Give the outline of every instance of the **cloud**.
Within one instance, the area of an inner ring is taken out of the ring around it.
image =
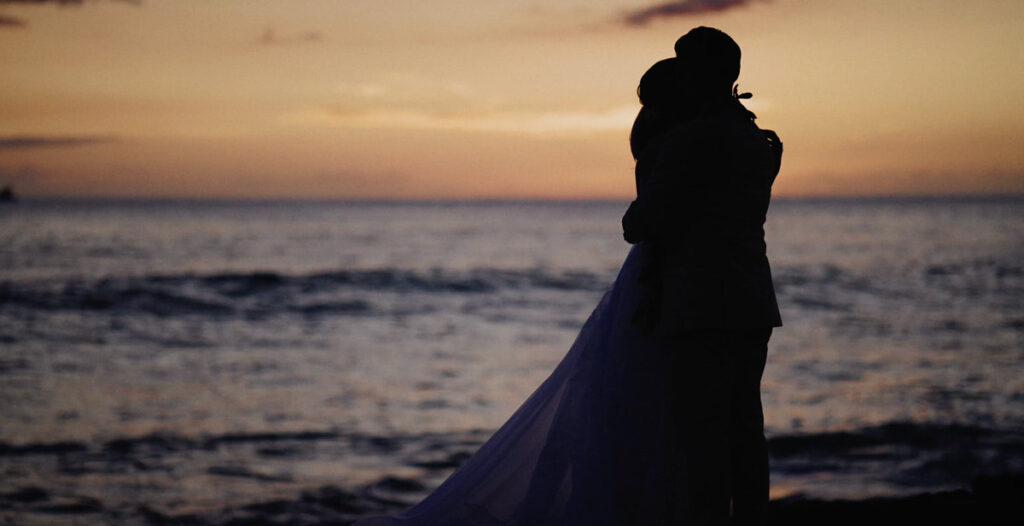
[[[296,112],[285,116],[285,123],[301,125],[353,127],[358,128],[394,128],[424,130],[439,130],[520,133],[535,135],[557,135],[628,130],[636,112],[636,105],[630,105],[594,111],[576,111],[568,110],[548,111],[498,110],[475,113],[446,114],[424,109],[396,109],[380,108],[352,111],[335,108],[323,108]]]
[[[320,42],[325,40],[323,33],[316,31],[312,31],[290,35],[280,36],[273,27],[268,27],[258,40],[259,44],[271,46],[276,45],[285,45]]]
[[[331,106],[332,112],[339,114],[360,115],[383,112],[412,114],[416,113],[444,117],[452,117],[486,112],[502,106],[506,102],[492,94],[481,93],[468,84],[455,79],[440,79],[409,72],[393,72],[371,79],[352,79],[340,82],[336,85],[337,102]]]
[[[0,5],[36,5],[53,4],[63,6],[72,6],[83,5],[87,0],[0,0]],[[136,4],[140,4],[142,0],[118,0],[118,1]]]
[[[50,4],[60,6],[80,6],[85,4],[87,0],[0,0],[0,6],[8,5],[21,6],[37,6]],[[24,19],[7,15],[0,14],[0,29],[8,28],[22,28],[27,27],[27,23]],[[120,2],[129,3],[138,5],[143,0],[116,0]]]
[[[656,19],[696,15],[723,11],[734,8],[746,6],[754,0],[681,0],[668,2],[629,11],[623,14],[620,21],[629,26],[644,26]]]
[[[85,0],[0,0],[0,5],[6,4],[13,5],[39,5],[46,4],[69,5],[81,5]]]
[[[26,26],[25,21],[19,18],[4,15],[0,14],[0,28],[21,28]]]
[[[469,131],[518,133],[540,135],[558,135],[628,130],[637,110],[636,104],[605,108],[525,107],[500,96],[478,90],[473,86],[455,79],[440,79],[409,72],[394,72],[371,79],[350,79],[337,84],[338,97],[334,103],[298,109],[281,116],[281,122],[286,125],[389,129]]]
[[[8,136],[6,137],[0,137],[0,150],[19,150],[35,148],[66,147],[81,146],[114,142],[117,140],[114,137],[108,136]]]

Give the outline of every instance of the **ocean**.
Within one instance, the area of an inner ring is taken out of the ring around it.
[[[378,202],[30,201],[0,207],[0,518],[20,524],[47,524],[91,515],[113,523],[150,523],[157,517],[217,515],[267,502],[303,502],[342,507],[351,515],[414,501],[436,485],[498,427],[555,366],[629,252],[618,223],[627,203],[610,201]],[[766,237],[784,323],[773,335],[763,385],[774,494],[856,499],[967,487],[976,476],[1024,472],[1024,197],[993,198],[775,200],[769,213]]]

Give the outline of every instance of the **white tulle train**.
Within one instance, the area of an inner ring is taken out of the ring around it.
[[[643,248],[634,246],[625,261],[611,290],[604,295],[561,362],[541,385],[485,444],[426,499],[400,515],[368,518],[357,522],[355,526],[620,525],[634,524],[661,525],[680,515],[685,493],[678,442],[680,431],[671,417],[671,388],[675,375],[669,366],[666,349],[657,346],[641,325],[633,321],[641,290],[637,283]]]

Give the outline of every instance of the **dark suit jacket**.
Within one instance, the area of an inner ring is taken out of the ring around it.
[[[774,132],[760,130],[737,102],[679,124],[644,151],[637,162],[638,196],[623,218],[624,236],[631,243],[641,243],[652,262],[654,287],[658,289],[658,324],[664,329],[762,328],[782,325],[766,253],[763,228],[769,204],[772,183],[779,170],[782,146]]]

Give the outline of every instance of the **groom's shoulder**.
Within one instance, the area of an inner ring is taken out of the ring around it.
[[[669,130],[665,136],[665,141],[679,146],[690,145],[699,145],[708,141],[716,131],[716,127],[714,123],[709,120],[702,118],[697,118],[678,123]]]
[[[758,128],[748,119],[739,119],[729,114],[718,113],[688,120],[677,124],[666,135],[666,141],[674,146],[702,150],[712,147],[720,147],[732,144],[742,143],[744,138],[758,132]]]

